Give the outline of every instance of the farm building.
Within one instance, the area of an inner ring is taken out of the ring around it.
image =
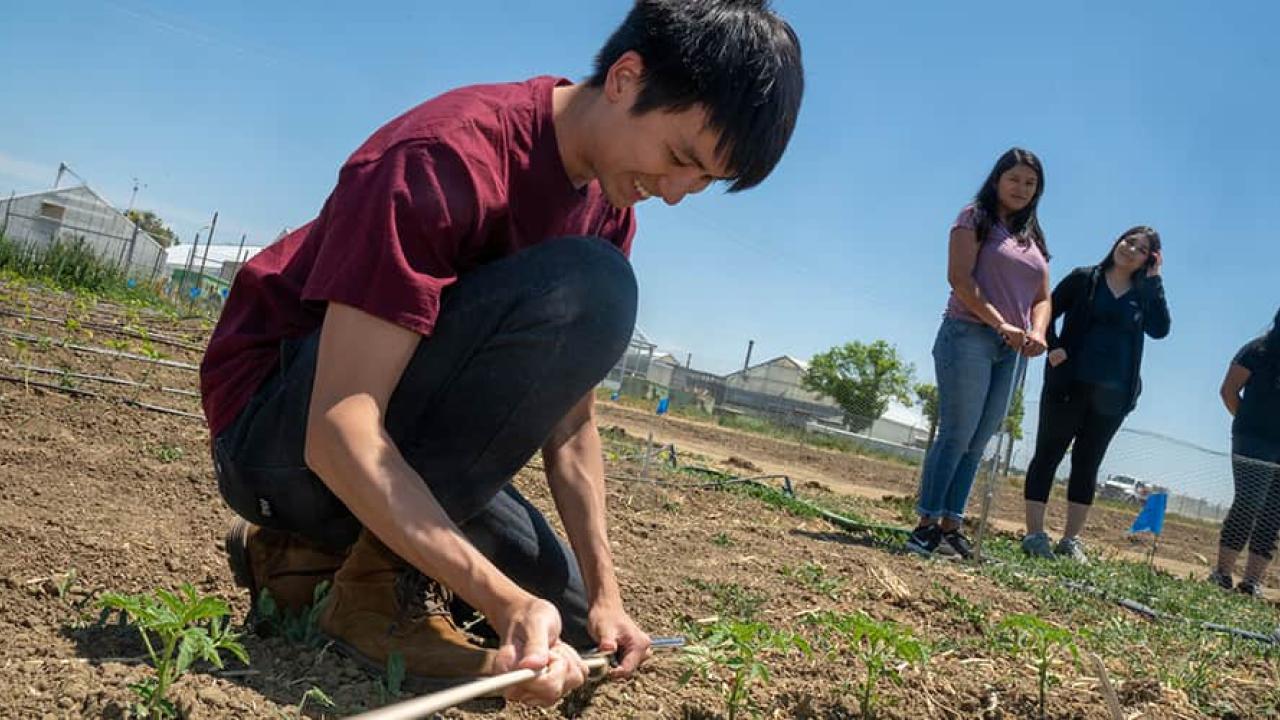
[[[146,280],[152,280],[163,271],[166,253],[164,248],[155,238],[143,231],[110,203],[86,184],[14,196],[0,200],[0,234],[12,241],[33,250],[41,250],[57,242],[82,243],[104,262],[124,269],[129,276]]]

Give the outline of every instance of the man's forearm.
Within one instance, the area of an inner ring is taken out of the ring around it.
[[[603,460],[601,443],[593,418],[589,415],[566,440],[543,447],[543,456],[548,482],[571,545],[577,557],[591,603],[595,605],[606,603],[620,603],[620,593],[614,569],[607,531]]]

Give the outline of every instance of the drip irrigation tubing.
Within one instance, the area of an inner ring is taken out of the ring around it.
[[[87,312],[86,318],[94,322],[121,327],[132,324],[147,327],[148,331],[166,340],[181,341],[183,339],[164,331],[153,331],[153,325],[164,325],[169,330],[182,329],[173,327],[184,320],[201,319],[214,319],[201,316],[184,316],[176,314],[172,316],[147,309],[136,312],[115,312],[100,303]],[[52,316],[67,313],[68,304],[44,303],[15,303],[9,302],[10,306],[19,306],[28,311],[40,311]],[[26,317],[25,312],[18,317]]]
[[[1142,603],[1110,593],[1083,582],[1062,579],[1061,584],[1068,589],[1092,595],[1102,600],[1112,602],[1135,613],[1157,621],[1173,621],[1195,626],[1208,631],[1231,635],[1272,645],[1280,645],[1280,627],[1272,636],[1231,626],[1207,621],[1197,621],[1174,614],[1162,612]]]
[[[204,421],[203,415],[129,399],[109,397],[95,392],[76,388],[72,388],[30,379],[0,374],[0,381],[7,382],[59,392],[79,397],[85,397],[119,402],[126,405],[150,411]]]
[[[163,334],[153,333],[149,330],[145,333],[132,331],[120,326],[88,320],[80,320],[68,317],[87,329],[96,330],[134,339],[146,341],[192,352],[203,352],[204,348],[198,345],[171,338]],[[65,327],[67,321],[45,316],[28,314],[0,308],[0,315],[57,325]]]
[[[734,476],[719,470],[697,466],[679,465],[679,469],[690,470],[717,476],[716,480],[698,483],[674,483],[666,481],[622,475],[608,475],[609,478],[629,482],[642,482],[689,489],[721,488],[729,485],[746,484],[766,490],[805,507],[840,529],[853,532],[878,532],[909,535],[910,529],[853,520],[798,498],[795,494],[788,475],[765,475],[749,477]],[[1231,635],[1274,646],[1280,646],[1280,628],[1271,636],[1237,627],[1205,621],[1197,621],[1170,613],[1163,613],[1137,601],[1110,593],[1080,582],[1035,575],[1037,579],[1058,583],[1067,589],[1095,596],[1153,620],[1178,622],[1195,626],[1208,631]],[[762,481],[772,479],[783,479],[783,489],[778,489]],[[995,558],[987,558],[982,561],[1007,567],[1008,563]],[[1014,570],[1015,574],[1026,579],[1028,575]],[[670,448],[671,456],[676,457],[673,444]]]
[[[36,336],[5,329],[0,329],[0,334],[33,343],[48,342],[55,346],[79,352],[85,352],[126,359],[168,367],[184,370],[199,371],[198,365],[166,359],[151,358],[141,355],[94,346],[85,346],[57,340],[46,336]]]
[[[155,386],[119,377],[78,373],[68,370],[41,367],[10,362],[13,368],[20,370],[80,379],[108,384],[143,388],[161,392],[199,399],[199,393],[193,391],[161,386]]]

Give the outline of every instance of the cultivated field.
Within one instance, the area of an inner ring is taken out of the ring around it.
[[[655,635],[686,634],[698,652],[658,654],[633,682],[604,684],[555,710],[483,706],[448,711],[448,717],[715,718],[757,714],[764,717],[1037,718],[1043,677],[1047,718],[1112,718],[1106,680],[1123,718],[1274,717],[1280,714],[1280,650],[1259,638],[1207,629],[1205,621],[1268,637],[1280,624],[1272,604],[1220,593],[1186,575],[1203,576],[1217,538],[1213,526],[1174,520],[1161,544],[1162,571],[1141,564],[1144,550],[1123,536],[1133,512],[1100,507],[1090,533],[1100,559],[1087,569],[1020,559],[1011,532],[1019,527],[1018,489],[1002,484],[989,551],[999,561],[979,567],[917,558],[899,552],[900,534],[876,526],[906,527],[917,469],[601,403],[613,545],[632,614]],[[236,626],[244,620],[248,600],[233,584],[220,544],[230,517],[215,489],[193,372],[211,322],[39,288],[11,279],[0,283],[0,535],[0,717],[121,717],[137,698],[128,686],[155,675],[136,629],[102,617],[97,603],[106,592],[139,593],[191,583],[197,592],[227,600]],[[241,639],[250,663],[229,659],[222,669],[197,661],[168,693],[187,718],[296,717],[303,696],[316,687],[333,702],[326,708],[312,693],[303,714],[335,718],[388,702],[398,694],[395,679],[367,674],[320,639],[259,638],[246,631]],[[724,482],[731,477],[787,475],[800,498],[868,527],[865,531],[842,530],[777,491]],[[529,467],[516,481],[541,508],[552,507],[536,467]],[[649,462],[641,482],[643,440],[651,431],[657,444],[675,446]],[[1119,605],[1120,599],[1168,615],[1159,621]],[[868,686],[879,696],[863,706]]]

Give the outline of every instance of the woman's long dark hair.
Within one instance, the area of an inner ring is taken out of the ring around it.
[[[1038,183],[1033,197],[1026,207],[1010,216],[1008,230],[1023,242],[1034,242],[1046,260],[1050,258],[1045,237],[1037,219],[1037,207],[1045,186],[1045,177],[1041,162],[1031,151],[1015,147],[1007,151],[998,159],[974,200],[974,204],[978,212],[976,234],[979,243],[985,242],[990,229],[999,216],[998,187],[1000,176],[1017,165],[1025,165],[1037,173]]]
[[[1114,253],[1121,242],[1129,237],[1140,236],[1147,238],[1149,246],[1147,260],[1144,265],[1133,273],[1134,278],[1143,273],[1155,262],[1155,254],[1160,252],[1162,246],[1160,237],[1157,231],[1148,226],[1135,226],[1125,231],[1116,239],[1107,255],[1098,265],[1103,272],[1114,266]]]

